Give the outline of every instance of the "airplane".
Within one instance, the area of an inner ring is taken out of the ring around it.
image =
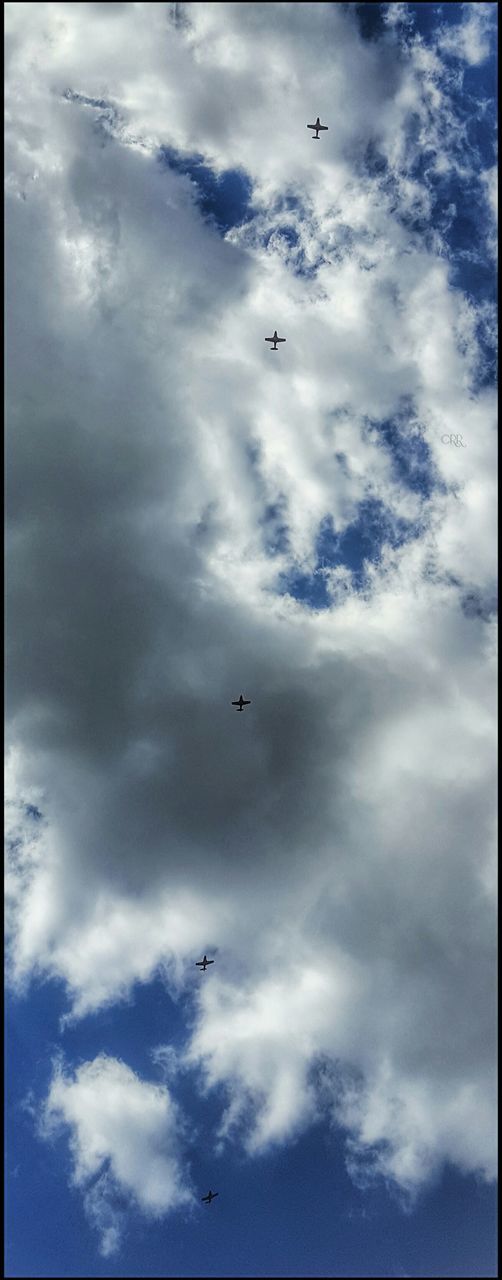
[[[316,122],[314,125],[310,124],[305,127],[307,127],[316,130],[315,139],[313,134],[312,136],[313,140],[319,140],[319,130],[327,130],[329,126],[323,126],[320,122],[320,120],[318,116]]]
[[[277,350],[277,343],[281,342],[285,342],[287,340],[284,338],[279,338],[277,334],[277,330],[275,330],[273,337],[268,337],[263,340],[270,342],[274,344],[270,349],[273,350]]]
[[[232,701],[231,705],[238,707],[240,712],[246,704],[250,706],[251,700],[244,700],[241,693],[239,700],[235,701]]]
[[[212,1200],[218,1196],[219,1192],[213,1193],[210,1189],[209,1192],[207,1196],[201,1198],[201,1201],[210,1204]]]
[[[205,972],[207,965],[214,963],[214,960],[208,960],[206,955],[204,954],[203,960],[199,962],[195,962],[196,966],[201,967],[204,972]]]

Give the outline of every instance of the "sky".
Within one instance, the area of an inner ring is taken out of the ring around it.
[[[496,4],[46,3],[6,4],[6,1275],[11,1276],[496,1276],[495,910],[496,414]],[[306,125],[318,116],[329,128],[316,143]],[[276,329],[287,341],[274,353],[263,339]],[[194,963],[205,953],[215,962],[204,974]],[[251,702],[242,714],[230,705],[241,694]]]

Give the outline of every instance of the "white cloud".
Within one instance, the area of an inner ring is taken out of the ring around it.
[[[365,1185],[382,1175],[407,1194],[412,1203],[419,1187],[437,1173],[445,1159],[464,1172],[476,1171],[479,1176],[492,1180],[496,1177],[496,1153],[493,1129],[494,1087],[491,1092],[471,1084],[460,1085],[452,1092],[449,1085],[439,1088],[422,1079],[397,1077],[387,1063],[383,1063],[363,1091],[348,1084],[334,1090],[340,1094],[335,1103],[334,1117],[356,1135],[348,1144],[348,1167],[355,1180]]]
[[[495,165],[484,174],[487,190],[487,197],[495,220],[497,219],[498,211],[498,192],[497,167]]]
[[[494,14],[492,3],[475,2],[462,4],[462,20],[459,24],[445,26],[438,40],[439,49],[462,59],[471,66],[476,66],[482,63],[489,55],[492,47]]]
[[[79,1066],[72,1077],[56,1065],[41,1120],[40,1132],[49,1139],[69,1128],[73,1184],[83,1190],[86,1213],[101,1235],[101,1251],[105,1257],[113,1254],[120,1245],[123,1214],[119,1206],[125,1199],[147,1215],[159,1217],[192,1202],[193,1198],[180,1157],[181,1116],[166,1087],[143,1081],[124,1063],[103,1054]]]
[[[488,248],[494,260],[497,261],[498,257],[498,167],[495,165],[484,171],[483,178],[485,186],[486,197],[491,216],[486,236]],[[495,317],[493,322],[496,324]]]
[[[447,1158],[467,1169],[493,1171],[491,1091],[493,1052],[493,627],[460,607],[465,593],[492,594],[495,567],[494,394],[472,390],[480,355],[476,334],[480,312],[450,281],[442,238],[427,243],[409,221],[430,211],[430,189],[414,175],[413,160],[427,146],[434,172],[472,171],[439,54],[418,40],[365,42],[341,5],[189,5],[186,26],[169,24],[165,5],[8,5],[7,155],[9,420],[8,733],[16,849],[11,876],[13,975],[21,985],[37,970],[66,981],[75,1018],[121,998],[160,970],[177,993],[192,992],[200,950],[218,948],[215,970],[200,989],[196,1027],[185,1060],[230,1090],[220,1138],[238,1131],[252,1152],[297,1133],[322,1104],[311,1073],[326,1058],[355,1082],[349,1104],[336,1083],[328,1110],[347,1126],[364,1165],[372,1167],[371,1143],[388,1143],[380,1168],[409,1191]],[[86,1193],[109,1253],[119,1237],[103,1164],[145,1209],[174,1205],[179,1173],[150,1147],[156,1121],[170,1134],[170,1097],[141,1082],[123,1065],[103,1058],[53,1082],[49,1103],[73,1126],[77,1179],[106,1178]],[[415,525],[421,536],[384,554],[358,595],[344,569],[326,575],[336,607],[319,613],[277,593],[278,571],[315,565],[315,541],[323,518],[342,534],[369,497]],[[254,185],[254,220],[223,238],[201,218],[189,179],[159,165],[154,148],[159,144],[201,153],[219,171],[242,164]],[[437,483],[429,500],[401,481],[373,423],[399,414],[413,444],[419,431],[430,450]],[[274,506],[288,529],[288,546],[273,559],[264,549],[267,510]],[[370,176],[362,161],[370,144],[387,160],[386,181]],[[313,109],[330,123],[319,148],[304,127]],[[286,332],[287,344],[275,358],[262,341],[271,324]],[[34,796],[44,816],[36,840],[21,803]],[[241,717],[228,704],[241,690],[254,701]],[[448,449],[440,435],[459,430],[468,448]],[[67,90],[113,105],[113,112],[62,95]],[[140,1151],[147,1151],[152,1178],[139,1181]],[[120,1097],[131,1116],[121,1141]],[[280,232],[286,223],[299,237],[292,247]],[[297,274],[303,255],[316,274]]]

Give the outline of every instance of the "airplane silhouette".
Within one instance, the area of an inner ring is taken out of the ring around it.
[[[244,700],[241,693],[239,700],[235,701],[232,701],[231,705],[238,707],[240,712],[245,705],[250,705],[251,700]]]
[[[205,972],[207,965],[214,963],[214,960],[208,960],[206,955],[204,954],[203,960],[199,962],[195,962],[196,966],[201,967],[204,972]]]
[[[210,1190],[209,1189],[208,1195],[204,1197],[201,1198],[201,1201],[210,1204],[212,1200],[218,1196],[218,1192],[214,1193]]]
[[[275,344],[269,349],[273,350],[277,350],[277,343],[281,342],[285,342],[287,340],[284,338],[279,338],[277,334],[277,330],[275,330],[273,337],[268,337],[263,340]]]
[[[319,140],[319,130],[327,130],[329,126],[323,126],[320,122],[319,116],[317,118],[316,123],[305,126],[316,131],[315,135],[312,135],[313,140]]]

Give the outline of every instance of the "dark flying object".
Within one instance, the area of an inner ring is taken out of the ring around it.
[[[207,965],[214,963],[214,960],[208,960],[206,955],[204,954],[203,960],[199,962],[195,962],[196,966],[201,967],[205,972]]]
[[[327,130],[329,126],[323,126],[320,122],[320,120],[318,116],[315,124],[310,124],[305,126],[316,131],[314,136],[313,134],[313,139],[319,140],[319,130]]]
[[[218,1192],[214,1193],[210,1190],[209,1189],[208,1195],[204,1197],[201,1198],[201,1201],[210,1204],[212,1200],[218,1196]]]
[[[250,704],[250,700],[244,700],[241,693],[239,700],[236,701],[232,701],[231,705],[238,707],[241,712],[243,707]]]
[[[279,338],[277,334],[277,330],[275,329],[273,337],[268,337],[263,340],[275,344],[269,349],[273,350],[277,350],[277,342],[284,342],[287,340],[284,338]]]

